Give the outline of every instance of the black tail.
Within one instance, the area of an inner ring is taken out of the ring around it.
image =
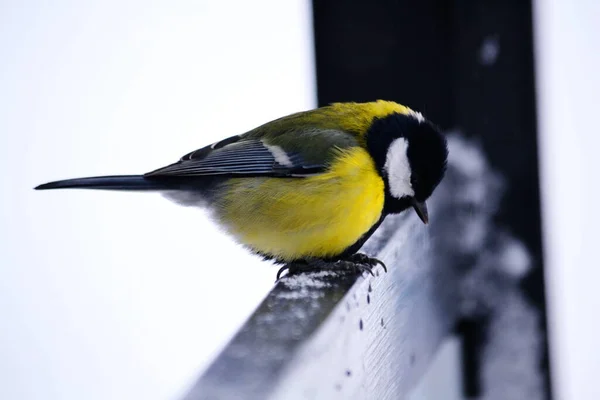
[[[149,179],[141,175],[123,175],[121,176],[108,176],[80,178],[56,181],[40,185],[34,188],[37,190],[74,188],[87,189],[112,190],[135,191],[145,191],[170,189],[167,185],[159,181]]]

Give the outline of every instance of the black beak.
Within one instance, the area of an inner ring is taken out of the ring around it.
[[[420,202],[413,198],[412,201],[412,205],[417,214],[424,224],[428,224],[428,219],[429,221],[427,207],[425,202]]]

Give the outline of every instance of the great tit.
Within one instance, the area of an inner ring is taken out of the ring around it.
[[[276,262],[287,264],[288,273],[310,269],[353,267],[371,272],[371,267],[380,262],[357,252],[388,215],[399,213],[412,207],[424,223],[429,222],[426,201],[444,176],[448,153],[446,140],[439,130],[420,113],[394,102],[379,100],[365,103],[335,103],[321,108],[289,115],[265,124],[243,134],[230,137],[189,153],[173,164],[142,175],[103,176],[56,181],[40,185],[34,189],[78,188],[116,190],[158,191],[179,204],[206,208],[219,226],[252,251]]]

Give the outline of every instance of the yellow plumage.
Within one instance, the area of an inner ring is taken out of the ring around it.
[[[312,111],[293,114],[279,119],[257,128],[248,134],[270,137],[274,134],[293,131],[296,127],[304,127],[303,135],[308,144],[310,140],[307,127],[315,126],[320,130],[342,131],[355,137],[359,146],[343,150],[329,149],[337,155],[324,173],[303,179],[287,178],[255,178],[231,179],[221,186],[215,214],[220,223],[240,242],[254,250],[282,261],[291,261],[299,259],[336,257],[357,242],[382,216],[385,194],[383,181],[375,166],[373,159],[366,149],[364,138],[374,119],[384,117],[394,113],[409,114],[411,109],[397,103],[381,100],[368,103],[336,103]]]
[[[320,108],[322,117],[327,126],[327,121],[331,121],[346,131],[355,133],[362,137],[365,135],[374,118],[381,118],[389,115],[393,113],[407,114],[412,111],[410,108],[394,102],[379,100],[375,102],[361,103],[334,103],[328,107]]]
[[[304,179],[284,178],[252,178],[232,179],[224,184],[225,193],[217,209],[217,218],[239,241],[264,254],[273,256],[283,261],[314,257],[325,258],[337,255],[353,244],[380,219],[384,202],[384,182],[377,173],[372,159],[364,148],[356,147],[340,155],[325,173]]]

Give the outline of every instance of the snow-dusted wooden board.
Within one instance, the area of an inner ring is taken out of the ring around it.
[[[428,202],[431,224],[425,227],[412,211],[388,218],[361,250],[383,260],[389,269],[386,274],[380,266],[375,269],[375,275],[354,276],[328,271],[286,277],[280,280],[252,316],[185,396],[185,400],[234,399],[404,399],[423,375],[444,338],[451,334],[459,318],[487,315],[495,326],[487,348],[475,357],[481,360],[485,394],[493,397],[496,389],[510,386],[518,398],[540,398],[529,394],[539,387],[540,375],[535,363],[539,360],[538,347],[529,345],[538,342],[539,334],[535,329],[523,330],[523,318],[534,321],[521,300],[515,307],[509,307],[510,293],[516,293],[518,280],[528,268],[528,255],[522,245],[503,230],[495,226],[493,220],[501,194],[502,180],[489,167],[478,146],[466,141],[458,134],[449,137],[450,155],[447,176]],[[528,315],[511,324],[494,317],[503,315]],[[515,360],[510,354],[524,354],[516,361],[523,366],[517,378],[514,373]]]
[[[363,250],[382,259],[389,267],[386,274],[380,266],[376,268],[374,277],[369,275],[357,276],[332,272],[318,272],[282,278],[245,325],[187,395],[186,399],[314,399],[359,398],[398,399],[409,390],[424,371],[441,341],[453,327],[458,313],[457,308],[455,268],[436,262],[435,241],[431,233],[435,226],[426,227],[412,214],[388,218]],[[436,207],[432,207],[432,214],[436,215]]]

